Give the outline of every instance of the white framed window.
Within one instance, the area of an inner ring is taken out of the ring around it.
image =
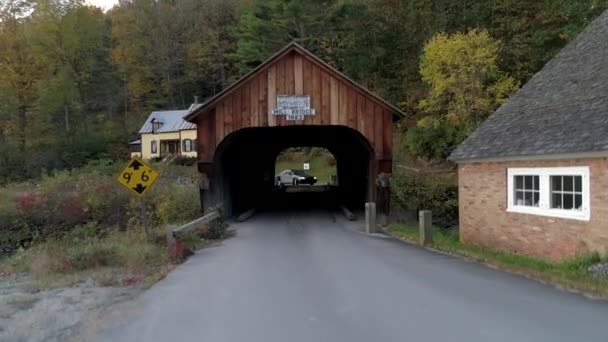
[[[590,220],[590,200],[589,167],[552,167],[550,168],[508,168],[507,173],[508,180],[507,199],[507,211],[580,220]]]

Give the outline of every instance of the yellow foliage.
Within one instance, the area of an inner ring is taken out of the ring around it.
[[[458,33],[451,35],[440,33],[435,36],[424,46],[420,69],[423,80],[430,85],[427,98],[420,102],[419,107],[427,112],[446,118],[450,124],[467,129],[473,129],[504,101],[518,86],[517,80],[507,75],[502,75],[498,67],[498,60],[501,47],[500,43],[492,38],[487,31],[474,29],[466,33]]]

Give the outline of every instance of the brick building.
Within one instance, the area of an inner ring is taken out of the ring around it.
[[[558,260],[593,251],[608,252],[608,11],[596,19],[573,41],[567,46],[452,153],[449,159],[458,163],[460,208],[460,238],[462,242],[503,250]]]

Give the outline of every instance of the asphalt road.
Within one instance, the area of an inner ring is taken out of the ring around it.
[[[355,231],[356,225],[339,219],[337,223],[328,212],[301,213],[262,214],[244,223],[236,224],[237,235],[219,246],[202,250],[143,295],[132,310],[106,324],[96,337],[100,341],[211,341],[216,342],[239,341],[283,342],[290,341],[454,341],[479,342],[574,341],[581,342],[608,341],[608,303],[561,291],[525,278],[452,257],[431,252],[388,238],[370,237]]]

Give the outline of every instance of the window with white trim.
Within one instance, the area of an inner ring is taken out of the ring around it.
[[[582,220],[590,220],[590,204],[589,167],[554,167],[552,168],[508,168],[508,193],[507,198],[508,202],[507,211],[516,212]]]
[[[535,207],[539,207],[540,196],[540,192],[539,175],[514,175],[515,185],[514,189],[515,193],[515,199],[514,204],[520,206]]]

